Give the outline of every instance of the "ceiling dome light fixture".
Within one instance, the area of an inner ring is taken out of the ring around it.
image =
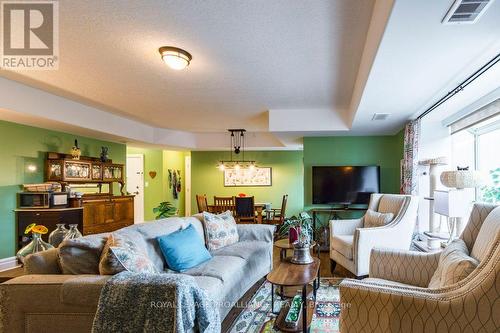
[[[190,53],[182,49],[176,47],[168,46],[164,46],[159,48],[159,52],[161,55],[163,61],[171,68],[175,70],[181,70],[185,68],[191,63],[192,57]]]

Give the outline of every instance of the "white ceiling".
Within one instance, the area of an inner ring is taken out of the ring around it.
[[[401,0],[395,2],[360,102],[356,111],[352,127],[355,133],[366,133],[395,132],[401,128],[401,124],[414,114],[420,114],[500,52],[500,1],[495,1],[477,23],[470,25],[443,25],[441,22],[454,0],[425,0],[421,1]],[[461,105],[457,105],[449,112],[458,111],[496,88],[500,87],[500,77],[496,84],[482,87],[481,91],[476,91],[465,99],[461,96]],[[377,126],[370,120],[375,112],[391,113],[390,122],[376,122]],[[457,96],[468,94],[468,88]]]
[[[0,119],[16,120],[16,113],[24,113],[17,121],[64,129],[109,137],[124,142],[156,144],[161,146],[195,149],[215,149],[226,147],[226,128],[244,128],[256,134],[249,137],[249,145],[255,148],[300,149],[302,135],[344,135],[395,134],[412,115],[423,110],[488,60],[500,49],[500,1],[495,2],[477,24],[458,26],[442,25],[441,21],[453,0],[313,0],[263,0],[227,2],[215,0],[195,1],[178,0],[120,1],[92,1],[68,0],[60,3],[60,65],[57,71],[0,72],[7,80],[0,80],[0,112]],[[168,69],[161,61],[157,49],[164,45],[179,46],[193,54],[193,61],[187,70],[178,72]],[[386,122],[372,122],[371,118],[374,112],[392,113]],[[484,95],[500,85],[493,80],[484,88]],[[37,95],[37,100],[28,105],[19,102]],[[475,93],[462,107],[480,97]],[[18,85],[10,79],[29,86]],[[37,92],[32,87],[46,91]]]
[[[347,109],[362,52],[369,23],[373,1],[328,1],[276,0],[224,1],[151,0],[147,1],[87,1],[76,0],[60,2],[60,65],[57,71],[28,71],[15,75],[3,74],[15,79],[158,127],[194,131],[221,131],[233,127],[243,127],[252,131],[268,131],[267,111],[271,109],[328,109],[334,111]],[[158,48],[165,45],[172,45],[187,49],[194,57],[188,70],[179,72],[171,70],[161,61]]]

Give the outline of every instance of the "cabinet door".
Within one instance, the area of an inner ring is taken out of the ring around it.
[[[104,223],[112,223],[115,221],[114,216],[115,207],[113,202],[107,202],[103,205],[104,213]]]
[[[125,199],[116,199],[114,200],[115,204],[114,217],[115,221],[125,223],[128,225],[134,224],[133,198],[127,198]]]
[[[18,249],[27,244],[31,239],[31,234],[25,235],[24,232],[28,225],[34,223],[46,226],[49,229],[47,234],[42,235],[42,240],[48,241],[48,237],[51,232],[56,229],[56,224],[62,223],[66,224],[66,228],[70,224],[78,224],[78,228],[80,231],[84,231],[82,220],[83,213],[81,209],[70,209],[66,210],[57,210],[49,211],[45,210],[37,211],[17,211],[17,221]]]
[[[83,206],[84,208],[84,216],[83,218],[85,227],[91,227],[96,224],[102,223],[104,222],[102,205],[98,202],[84,202]]]
[[[108,181],[122,181],[123,179],[123,165],[115,164],[106,164],[108,165],[103,165],[103,180]]]
[[[64,161],[64,180],[69,181],[87,181],[92,179],[91,162],[75,161]]]
[[[63,180],[63,161],[61,160],[47,160],[46,163],[46,179],[49,181],[59,181]]]
[[[103,177],[102,172],[102,165],[100,164],[94,164],[93,162],[92,167],[92,180],[102,180]]]

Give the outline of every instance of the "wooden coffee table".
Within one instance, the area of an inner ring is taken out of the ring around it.
[[[287,254],[287,250],[289,250],[293,249],[293,244],[289,243],[289,241],[286,237],[285,239],[281,239],[274,242],[274,246],[280,249],[280,261],[282,261],[286,258]],[[315,246],[317,249],[317,255],[319,258],[319,249],[321,249],[317,245],[315,241],[311,241],[310,248],[311,250],[312,248],[314,253]]]
[[[307,332],[310,326],[312,320],[315,304],[316,296],[316,292],[319,287],[320,273],[320,262],[319,258],[313,258],[314,262],[310,264],[300,265],[302,264],[294,264],[290,262],[290,258],[287,258],[275,268],[267,275],[267,279],[271,284],[272,288],[271,293],[272,298],[271,301],[272,310],[274,313],[274,287],[277,286],[283,287],[288,286],[302,286],[302,299],[303,309],[301,313],[302,320],[299,319],[297,327],[292,329],[285,326],[285,318],[289,308],[290,302],[285,302],[275,322],[275,327],[280,330],[286,332]],[[307,300],[307,286],[313,282],[313,300]]]

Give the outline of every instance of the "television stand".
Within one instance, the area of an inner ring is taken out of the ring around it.
[[[349,202],[344,202],[336,204],[342,206],[342,209],[345,210],[349,210],[350,206],[353,203]],[[334,206],[333,204],[331,209],[333,210],[338,209],[336,210],[340,209],[337,207],[336,209],[335,204]]]
[[[319,240],[316,240],[315,233],[316,235],[316,223],[318,214],[322,214],[326,213],[330,214],[329,220],[334,219],[341,219],[339,213],[347,212],[364,211],[368,209],[367,205],[365,206],[352,206],[343,204],[341,207],[319,208],[313,208],[309,210],[312,212],[312,216],[313,240],[317,241],[318,245]]]

